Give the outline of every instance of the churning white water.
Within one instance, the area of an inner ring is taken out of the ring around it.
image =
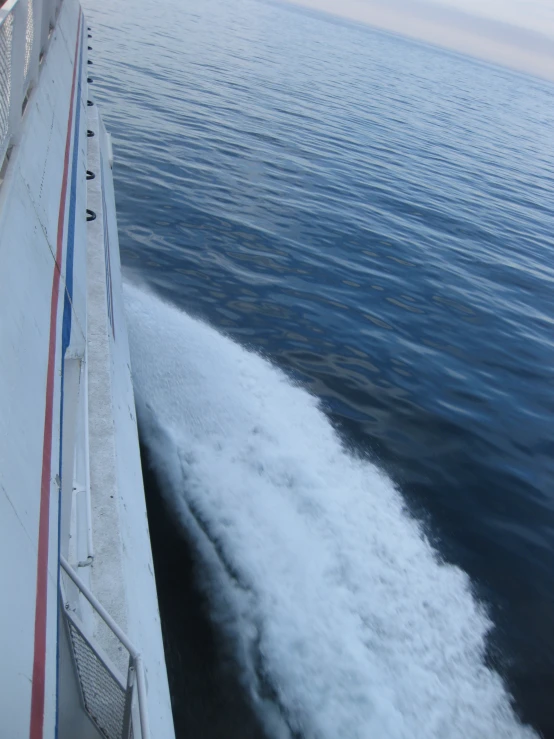
[[[535,734],[516,720],[499,676],[484,666],[485,639],[491,622],[471,594],[468,577],[459,569],[441,563],[414,520],[406,513],[400,493],[377,467],[348,453],[316,400],[266,360],[154,296],[128,284],[125,289],[137,407],[144,441],[148,446],[172,508],[195,546],[201,567],[201,583],[210,597],[212,616],[233,647],[243,681],[271,733],[277,737],[296,735],[316,739],[418,739],[531,737]]]

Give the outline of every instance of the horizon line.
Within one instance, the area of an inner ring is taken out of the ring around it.
[[[280,4],[315,12],[324,16],[355,23],[386,32],[408,39],[427,43],[441,49],[455,52],[514,71],[530,75],[542,81],[554,82],[554,38],[528,28],[520,28],[504,21],[481,17],[453,8],[441,6],[424,0],[400,0],[388,0],[386,7],[380,0],[371,0],[362,4],[357,0],[349,0],[352,4],[345,10],[332,7],[334,0],[273,0]],[[453,29],[454,21],[459,21],[458,27]],[[411,20],[411,27],[406,26]],[[370,18],[371,10],[374,16]]]

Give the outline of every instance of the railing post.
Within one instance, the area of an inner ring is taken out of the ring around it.
[[[13,15],[11,11],[6,8],[0,8],[0,43],[4,51],[4,55],[0,60],[0,170],[9,144],[10,129],[11,81],[11,60],[13,40]]]
[[[26,4],[27,0],[20,0],[13,6],[13,30],[11,56],[10,111],[9,128],[8,136],[13,142],[13,138],[19,128],[19,124],[22,116],[24,76],[26,31]]]
[[[27,77],[25,94],[28,96],[29,92],[35,85],[38,79],[41,45],[42,16],[43,8],[46,4],[44,0],[28,0],[29,6],[29,13],[32,13],[33,21],[33,36],[31,52]]]
[[[135,667],[137,687],[141,732],[141,739],[150,739],[150,734],[147,710],[147,700],[144,667],[141,654],[140,653],[135,656]]]
[[[125,703],[123,723],[122,739],[129,739],[132,725],[132,706],[134,693],[135,677],[135,658],[130,654],[129,659],[126,694],[125,697]],[[134,733],[133,736],[135,738]]]
[[[40,46],[39,54],[43,54],[45,51],[47,46],[50,33],[50,26],[53,25],[55,14],[56,3],[52,0],[43,0],[42,4],[41,17]]]

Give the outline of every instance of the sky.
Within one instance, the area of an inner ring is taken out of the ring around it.
[[[369,24],[380,28],[416,38],[549,79],[554,81],[554,0],[291,0],[296,4]]]

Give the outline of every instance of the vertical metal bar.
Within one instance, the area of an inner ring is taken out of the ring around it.
[[[5,8],[0,8],[0,37],[4,51],[4,55],[0,62],[0,82],[2,99],[0,101],[0,170],[1,170],[4,159],[9,143],[11,92],[10,94],[11,82],[11,63],[13,40],[13,15],[12,8]]]
[[[31,64],[32,50],[35,32],[34,25],[34,4],[33,0],[20,0],[20,3],[24,3],[26,7],[25,14],[25,24],[26,28],[25,35],[25,63],[23,79],[23,97],[25,101],[28,82],[31,72]]]
[[[44,55],[48,43],[50,31],[50,26],[52,19],[52,14],[53,4],[52,0],[43,0],[42,4],[41,16],[40,39],[40,53]]]
[[[26,0],[18,0],[13,9],[13,27],[11,65],[11,76],[10,113],[8,139],[14,139],[18,131],[22,114],[25,55],[26,33]]]
[[[39,63],[41,48],[42,9],[44,4],[43,0],[29,0],[30,5],[28,11],[32,13],[33,19],[33,37],[26,88],[25,95],[28,96],[30,92],[37,82],[39,70]]]
[[[130,654],[127,681],[127,686],[125,698],[125,704],[123,722],[123,726],[122,739],[129,739],[132,725],[132,706],[134,694],[135,676],[135,658]]]
[[[141,655],[137,653],[135,660],[139,708],[141,728],[141,739],[150,739],[150,735],[147,708],[146,685],[143,664]]]

